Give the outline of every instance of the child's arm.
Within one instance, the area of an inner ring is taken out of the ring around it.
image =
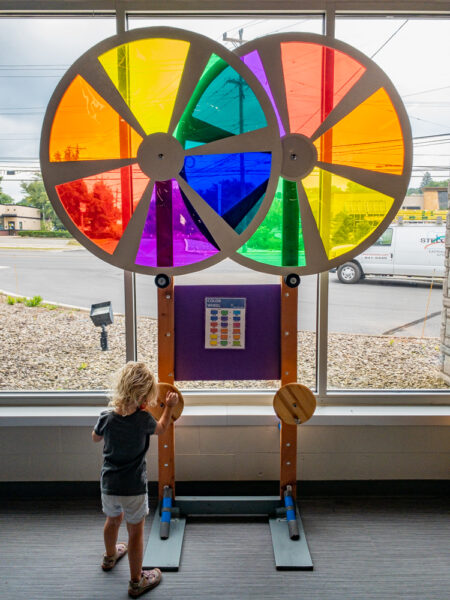
[[[165,407],[161,417],[158,421],[154,433],[157,435],[161,435],[166,432],[171,420],[171,416],[173,407],[178,403],[178,395],[174,392],[168,392],[165,399]]]
[[[103,440],[103,436],[99,436],[99,435],[94,432],[96,431],[92,431],[92,440],[95,442],[99,442]]]

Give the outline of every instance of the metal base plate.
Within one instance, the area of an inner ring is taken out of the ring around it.
[[[273,547],[275,559],[275,563],[277,570],[313,570],[313,565],[306,538],[299,512],[296,509],[296,514],[299,528],[300,538],[295,541],[290,539],[288,529],[287,521],[285,517],[275,517],[269,519]]]
[[[184,512],[191,514],[229,515],[234,514],[262,514],[273,513],[276,505],[280,506],[280,499],[273,497],[217,497],[199,498],[191,497],[179,497],[175,503]],[[170,537],[166,540],[160,540],[160,512],[158,507],[155,513],[143,561],[143,568],[152,568],[156,567],[166,571],[175,571],[179,569],[186,522],[186,517],[172,517],[170,525]],[[296,510],[300,536],[299,540],[290,540],[286,517],[269,517],[269,523],[271,532],[276,568],[280,570],[313,570],[313,565],[299,512]]]
[[[179,569],[186,519],[183,517],[172,517],[170,524],[170,534],[169,538],[165,540],[161,540],[160,535],[160,513],[158,507],[155,513],[147,545],[144,553],[143,564],[143,568],[153,568],[157,567],[166,571],[175,571]]]

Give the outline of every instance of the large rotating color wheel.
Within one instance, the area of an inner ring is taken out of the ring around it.
[[[243,45],[236,52],[262,83],[276,111],[283,152],[281,174],[274,200],[261,226],[233,257],[236,261],[253,269],[269,273],[306,275],[328,270],[356,256],[375,242],[393,219],[400,207],[410,179],[412,156],[412,143],[409,121],[401,99],[389,79],[375,63],[355,49],[343,43],[313,34],[292,33],[269,36]]]
[[[70,67],[53,94],[44,120],[40,154],[43,177],[49,197],[59,217],[76,239],[98,257],[120,268],[142,273],[175,275],[195,271],[216,263],[238,250],[254,232],[263,219],[275,192],[281,163],[281,148],[275,114],[261,84],[237,56],[203,36],[173,28],[148,28],[114,36],[93,47]]]

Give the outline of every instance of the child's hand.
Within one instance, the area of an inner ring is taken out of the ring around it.
[[[174,392],[168,392],[165,399],[165,403],[167,407],[175,407],[178,402],[178,395]]]

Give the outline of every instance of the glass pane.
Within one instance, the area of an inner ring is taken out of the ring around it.
[[[332,110],[364,73],[365,68],[352,58],[336,50],[322,47],[316,44],[299,42],[286,42],[281,45],[282,61],[291,133],[300,133],[307,136],[311,136]],[[324,89],[324,81],[327,81],[327,93],[330,87],[333,91],[331,98],[327,97],[327,106],[323,106]]]
[[[363,241],[383,220],[392,206],[393,198],[344,178],[329,173],[316,167],[312,173],[302,181],[327,255],[331,259],[350,251]]]
[[[397,114],[385,90],[381,88],[361,104],[322,136],[315,143],[320,161],[386,173],[401,174],[403,170],[404,150],[403,138]]]
[[[88,177],[56,186],[59,197],[67,212],[76,226],[81,231],[93,242],[109,254],[113,253],[145,189],[149,182],[149,178],[141,172],[137,164],[97,175]]]
[[[99,57],[100,62],[114,83],[147,134],[163,131],[167,132],[190,45],[190,43],[182,40],[160,39],[145,39],[131,42],[107,52]]]
[[[254,234],[238,252],[256,261],[271,265],[282,266],[305,266],[306,262],[297,188],[296,183],[280,178],[274,199],[265,218]]]
[[[307,31],[321,34],[322,30],[322,17],[310,15],[291,19],[242,19],[202,18],[170,19],[129,16],[129,28],[163,25],[179,27],[206,35],[232,49],[239,43],[228,39],[239,39],[239,30],[243,29],[242,39],[249,41],[261,36],[284,31]],[[228,84],[228,93],[219,93],[220,103],[218,112],[204,102],[197,108],[195,127],[189,128],[188,110],[174,134],[186,149],[228,137],[261,125],[259,121],[255,124],[247,119],[254,119],[250,102],[243,108],[244,122],[242,130],[239,121],[239,92],[242,81],[239,77],[233,77],[234,84]],[[303,278],[299,291],[299,381],[313,388],[315,383],[316,276]],[[190,185],[194,181],[205,198],[221,215],[225,208],[225,202],[230,203],[230,208],[244,206],[251,190],[256,190],[264,181],[262,175],[267,166],[260,167],[254,160],[255,172],[249,182],[245,181],[247,198],[233,190],[229,181],[218,171],[214,179],[208,171],[208,158],[205,154],[202,166],[203,180],[199,171],[191,172]],[[279,283],[279,277],[251,271],[229,260],[225,260],[203,271],[176,277],[176,285],[215,284],[268,284]],[[153,301],[155,285],[138,274],[138,316],[139,338],[145,337],[147,344],[139,342],[140,356],[155,361],[156,344],[148,339],[148,331],[157,324],[153,319],[157,314]],[[279,381],[229,381],[188,382],[177,381],[177,385],[184,389],[212,388],[217,389],[259,388],[272,389],[279,387]],[[231,173],[233,186],[240,185],[240,156],[228,156],[227,170]],[[270,251],[276,262],[281,260],[281,252],[275,236],[271,241]],[[298,262],[305,261],[302,248],[301,224],[299,215]],[[278,207],[271,216],[271,228],[281,227]],[[236,225],[236,232],[242,232],[249,221],[244,218]],[[264,73],[256,74],[264,87]],[[227,188],[233,193],[230,197],[222,191]],[[186,162],[188,172],[192,167],[189,158]],[[205,71],[202,86],[207,79],[208,67]],[[253,213],[246,206],[248,220]],[[220,158],[216,154],[209,166],[215,167],[212,161]],[[238,216],[230,221],[234,227]],[[261,196],[252,209],[257,209]],[[210,62],[209,69],[213,68],[215,60]],[[192,113],[195,107],[189,107]],[[243,155],[248,160],[248,153]],[[205,183],[208,179],[209,187]]]
[[[189,185],[232,227],[236,229],[249,212],[258,204],[266,190],[271,168],[271,155],[267,153],[248,152],[244,153],[213,155],[199,155],[186,157],[182,175]]]
[[[84,249],[70,237],[55,237],[68,234],[59,230],[60,224],[49,203],[39,173],[39,144],[43,118],[47,104],[56,85],[72,62],[94,44],[115,33],[115,18],[41,18],[0,18],[0,48],[2,52],[2,83],[0,87],[0,110],[2,129],[0,144],[0,191],[12,199],[11,208],[18,217],[10,217],[16,234],[20,231],[21,235],[1,236],[2,289],[7,293],[0,295],[1,320],[9,325],[1,328],[2,364],[0,382],[0,390],[106,390],[109,386],[110,373],[125,362],[123,279],[122,272],[103,262]],[[94,326],[89,316],[91,304],[111,300],[114,313],[114,324],[107,326],[109,351],[102,352],[100,346],[100,329]],[[78,122],[66,125],[81,137],[67,137],[58,147],[63,154],[69,145],[73,161],[77,142],[80,155],[84,152],[86,127]],[[101,99],[87,95],[88,103],[93,110]],[[103,126],[115,126],[116,117],[106,116]],[[99,146],[105,138],[105,130],[97,129]],[[29,231],[37,231],[46,237],[29,237]],[[105,174],[104,185],[109,186],[109,174]]]
[[[218,247],[215,242],[175,180],[171,180],[164,182],[157,182],[154,188],[149,209],[136,259],[136,264],[148,266],[181,266],[194,263],[205,259],[218,253]]]
[[[64,161],[93,160],[136,157],[137,150],[142,139],[128,124],[124,123],[118,113],[80,76],[76,76],[66,91],[57,109],[51,130],[49,150],[50,160],[54,162]],[[121,142],[124,136],[130,139],[130,144],[124,146]]]
[[[446,212],[440,212],[439,190],[447,187],[448,169],[450,112],[447,100],[448,91],[441,81],[442,56],[448,56],[450,49],[450,23],[448,19],[395,18],[339,18],[336,22],[336,37],[354,46],[373,58],[388,75],[402,98],[410,119],[414,144],[412,177],[400,213],[403,224],[396,219],[391,226],[375,244],[330,276],[329,311],[329,387],[333,389],[423,389],[448,387],[439,377],[441,354],[440,339],[444,266],[444,247],[445,225],[437,217],[445,221]],[[389,104],[379,90],[366,106],[361,105],[338,124],[333,133],[333,143],[342,144],[342,149],[333,149],[333,161],[358,166],[360,160],[366,168],[388,173],[400,172],[402,155],[395,143],[395,116],[391,111],[389,137],[384,136],[378,126],[381,116],[390,114]],[[352,156],[345,148],[344,143],[357,142],[359,134],[361,143],[368,142],[367,148]],[[373,130],[366,126],[370,121],[376,124]]]

